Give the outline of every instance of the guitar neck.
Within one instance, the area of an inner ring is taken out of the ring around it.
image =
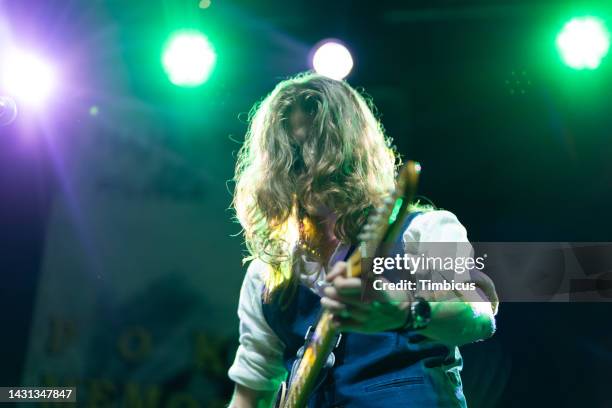
[[[370,215],[358,238],[361,242],[359,248],[350,255],[347,261],[347,277],[359,277],[362,272],[361,264],[362,258],[371,258],[382,242],[390,243],[401,234],[402,223],[408,213],[408,206],[414,197],[421,165],[413,161],[408,161],[399,174],[395,189],[389,197],[385,198],[383,205]],[[319,320],[291,382],[286,398],[282,401],[280,406],[284,408],[301,408],[305,406],[319,374],[333,347],[337,333],[333,323],[333,315],[325,309]]]
[[[305,350],[302,358],[295,374],[282,408],[300,408],[305,406],[319,374],[329,354],[333,347],[338,334],[333,325],[333,314],[324,309],[318,321],[309,343]],[[361,255],[359,251],[354,251],[347,261],[347,276],[352,277],[358,277],[361,273]]]

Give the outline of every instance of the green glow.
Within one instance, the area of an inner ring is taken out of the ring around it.
[[[562,30],[558,35],[556,39],[556,44],[563,60],[569,67],[576,69],[596,69],[609,51],[610,43],[610,35],[603,21],[595,17],[577,17],[566,23]]]
[[[389,217],[389,224],[393,224],[396,220],[398,216],[403,202],[403,198],[398,198],[395,203],[394,207]]]
[[[194,87],[202,84],[207,81],[211,74],[216,62],[216,54],[211,44],[206,36],[199,32],[194,30],[182,30],[172,34],[164,48],[162,55],[162,65],[171,83],[184,87]]]

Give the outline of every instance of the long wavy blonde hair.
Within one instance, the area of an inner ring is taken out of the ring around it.
[[[258,258],[271,266],[266,283],[266,299],[277,290],[295,281],[294,265],[298,257],[299,224],[307,214],[312,214],[322,206],[332,210],[336,218],[334,232],[337,239],[346,243],[353,242],[371,207],[378,206],[393,186],[399,158],[374,113],[372,103],[345,82],[310,73],[305,73],[279,83],[272,92],[251,110],[245,142],[239,152],[234,180],[236,184],[233,202],[237,217],[243,228],[250,259]],[[296,108],[308,115],[309,125],[305,137],[298,140],[291,130],[289,116]]]

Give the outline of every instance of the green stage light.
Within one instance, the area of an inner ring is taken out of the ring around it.
[[[594,17],[581,17],[573,19],[566,23],[562,30],[558,35],[556,41],[557,47],[564,62],[570,67],[576,69],[596,69],[608,52],[610,45],[610,34],[606,28],[602,20]]]
[[[216,62],[216,54],[212,46],[207,37],[198,31],[188,30],[182,30],[171,35],[163,50],[162,57],[162,65],[171,83],[184,87],[194,87],[202,84],[207,81],[211,74]]]

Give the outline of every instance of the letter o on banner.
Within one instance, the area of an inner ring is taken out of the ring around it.
[[[152,339],[150,333],[142,327],[134,327],[128,329],[122,333],[118,340],[118,349],[122,357],[127,360],[134,362],[143,360],[150,354],[152,347]]]

